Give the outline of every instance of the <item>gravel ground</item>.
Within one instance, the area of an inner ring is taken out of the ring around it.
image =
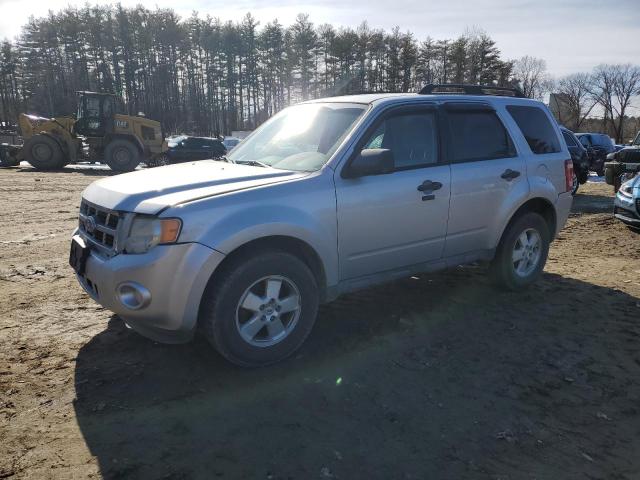
[[[243,371],[224,362],[201,338],[181,347],[156,344],[128,330],[116,316],[94,304],[75,282],[67,263],[70,232],[75,225],[81,190],[108,171],[85,168],[45,174],[29,168],[1,169],[0,248],[0,478],[45,478],[414,479],[640,479],[640,237],[612,219],[610,187],[598,182],[582,186],[574,204],[574,212],[552,248],[543,279],[524,293],[504,293],[488,285],[483,265],[412,278],[349,295],[323,307],[312,335],[296,357],[270,368]]]

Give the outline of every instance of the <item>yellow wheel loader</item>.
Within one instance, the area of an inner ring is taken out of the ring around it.
[[[9,156],[15,164],[24,159],[37,169],[52,170],[61,168],[67,164],[85,160],[106,162],[113,170],[123,172],[132,171],[142,162],[153,164],[167,149],[160,123],[140,116],[124,115],[124,105],[120,97],[115,95],[91,92],[78,92],[78,110],[76,118],[70,117],[61,117],[50,119],[23,114],[19,118],[19,125],[24,141],[23,147],[14,147],[9,150]]]

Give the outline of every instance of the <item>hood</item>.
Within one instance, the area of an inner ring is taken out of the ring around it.
[[[191,201],[254,187],[268,185],[306,176],[308,172],[296,172],[256,166],[242,165],[210,160],[205,160],[137,171],[105,178],[92,183],[83,193],[83,198],[90,202],[107,209],[148,214],[156,214],[166,208]]]

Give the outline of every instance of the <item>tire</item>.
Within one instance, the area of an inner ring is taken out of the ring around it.
[[[296,256],[279,251],[264,251],[248,259],[240,258],[228,265],[212,279],[204,294],[200,312],[199,325],[208,340],[221,355],[234,364],[245,367],[261,367],[280,361],[290,356],[300,347],[311,331],[316,319],[319,301],[317,280],[308,266]],[[278,280],[281,286],[276,289]],[[270,302],[271,297],[277,300]]]
[[[60,146],[54,139],[47,135],[39,134],[28,139],[23,148],[25,160],[38,170],[55,170],[63,168],[66,163],[63,152]]]
[[[140,152],[132,142],[122,139],[117,139],[110,142],[106,147],[104,151],[104,157],[105,161],[112,170],[120,172],[129,172],[134,170],[140,164],[141,158]]]
[[[575,196],[578,190],[580,183],[577,175],[574,171],[573,175],[572,184],[571,196]]]
[[[156,167],[165,166],[170,164],[170,160],[168,156],[166,154],[162,154],[150,159],[146,164],[150,167]]]
[[[536,213],[530,212],[523,215],[511,221],[504,233],[490,267],[490,274],[494,282],[498,285],[509,290],[519,290],[527,287],[539,278],[544,268],[547,259],[550,241],[550,233],[543,217]],[[533,247],[527,254],[533,265],[518,271],[518,267],[523,267],[529,263],[526,258],[518,261],[514,260],[517,251],[526,248],[523,235],[525,235],[528,242],[533,242],[536,234],[538,238],[537,248]]]
[[[10,155],[9,148],[0,144],[0,168],[7,168],[17,166],[20,164],[15,158]]]

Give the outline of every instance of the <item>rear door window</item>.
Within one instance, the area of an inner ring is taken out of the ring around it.
[[[514,157],[516,154],[509,134],[495,112],[490,110],[462,110],[458,111],[449,111],[447,114],[449,129],[451,137],[451,161],[456,163]]]
[[[184,142],[185,147],[191,149],[197,149],[201,147],[202,145],[202,140],[197,138],[187,138]]]
[[[560,143],[553,127],[548,117],[544,111],[537,107],[511,105],[506,107],[522,132],[531,150],[535,154],[544,154],[560,152],[561,150]]]

